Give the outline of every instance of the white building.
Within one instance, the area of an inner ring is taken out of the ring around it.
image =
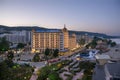
[[[11,33],[10,34],[6,33],[8,34],[4,34],[0,35],[0,37],[6,37],[6,38],[9,42],[16,43],[29,43],[31,40],[31,32],[29,31],[11,31]]]

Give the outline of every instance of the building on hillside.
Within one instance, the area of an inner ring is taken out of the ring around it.
[[[31,31],[21,30],[23,31],[11,31],[12,34],[15,34],[19,36],[24,36],[25,38],[25,42],[27,43],[31,42]]]
[[[103,40],[99,40],[98,42],[97,40],[97,44],[96,49],[98,49],[103,52],[105,52],[109,51],[107,43],[102,41]]]
[[[84,39],[86,44],[91,42],[93,40],[93,36],[91,36],[87,34],[77,34],[76,37],[77,42],[79,42],[80,39]]]
[[[62,30],[54,29],[39,30],[32,30],[32,38],[31,42],[32,46],[31,44],[32,50],[32,52],[37,52],[35,51],[40,52],[44,52],[46,48],[53,49],[51,50],[58,49],[60,50],[58,51],[65,51],[69,49],[69,33],[66,27],[65,26],[64,24],[64,28]],[[70,42],[72,40],[73,41],[77,41],[72,39],[77,39],[75,38],[70,38]]]
[[[25,36],[21,35],[12,34],[8,34],[5,36],[8,41],[14,43],[26,43]]]
[[[12,43],[18,44],[19,43],[23,43],[27,44],[27,43],[31,42],[31,32],[29,31],[12,31],[9,33],[1,34],[0,37],[6,37],[6,40]]]

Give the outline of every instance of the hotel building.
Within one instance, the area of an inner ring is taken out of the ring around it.
[[[35,51],[40,52],[44,52],[46,48],[53,49],[54,50],[55,49],[59,49],[59,51],[65,51],[69,49],[70,49],[69,44],[70,43],[69,38],[69,33],[66,27],[64,26],[65,27],[61,30],[56,29],[52,29],[38,30],[32,30],[32,37],[31,41],[32,45],[32,52],[37,52]]]
[[[76,36],[77,35],[73,34],[69,36],[69,49],[73,49],[76,48],[77,45]]]

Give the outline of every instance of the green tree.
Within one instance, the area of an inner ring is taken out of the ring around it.
[[[33,58],[34,63],[35,62],[39,62],[40,60],[39,54],[36,53]]]
[[[48,56],[50,52],[50,49],[46,48],[45,51],[45,55]]]
[[[111,44],[111,48],[112,47],[116,46],[116,42],[111,42],[110,46]]]
[[[6,37],[2,37],[4,38],[0,38],[0,53],[4,53],[3,52],[8,50],[9,48],[9,43],[6,39]]]
[[[95,48],[97,44],[96,40],[93,40],[91,44],[91,48]]]
[[[79,41],[79,45],[84,45],[85,43],[85,39],[81,38]]]
[[[20,43],[18,43],[17,48],[17,49],[21,49],[25,47],[26,44]]]
[[[25,65],[21,65],[13,63],[9,62],[11,63],[8,62],[10,61],[6,60],[2,62],[0,62],[0,80],[25,80],[24,78],[26,77],[26,80],[28,80],[29,80],[32,74],[32,72],[33,68]],[[9,64],[13,64],[12,66],[9,66]]]
[[[112,40],[108,40],[107,43],[109,46],[112,42]]]
[[[0,80],[11,80],[7,78],[10,78],[10,74],[11,76],[10,71],[6,63],[5,62],[1,62],[0,65]],[[8,77],[8,75],[9,75],[9,76]]]
[[[11,50],[10,52],[8,52],[7,56],[8,60],[12,60],[14,58],[14,54]]]
[[[52,73],[48,75],[48,78],[51,80],[61,80],[61,78],[60,78],[58,73],[54,72],[52,72]]]
[[[93,39],[93,40],[97,41],[100,40],[104,40],[102,38],[98,37],[95,36]]]
[[[53,53],[53,56],[56,57],[58,56],[59,50],[57,49],[55,49]]]
[[[86,44],[86,48],[92,47],[90,48],[94,49],[95,48],[97,44],[96,40],[92,40],[92,42],[87,45]]]
[[[44,67],[39,70],[40,74],[38,74],[38,79],[36,80],[47,80],[45,79],[49,76],[47,75],[51,73],[51,70],[49,66],[46,66]]]

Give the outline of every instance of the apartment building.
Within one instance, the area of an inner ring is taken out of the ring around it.
[[[7,41],[17,44],[18,43],[23,43],[27,44],[27,43],[31,42],[31,32],[30,31],[26,31],[22,30],[24,31],[10,31],[10,33],[5,33],[0,35],[0,37],[6,37]]]

